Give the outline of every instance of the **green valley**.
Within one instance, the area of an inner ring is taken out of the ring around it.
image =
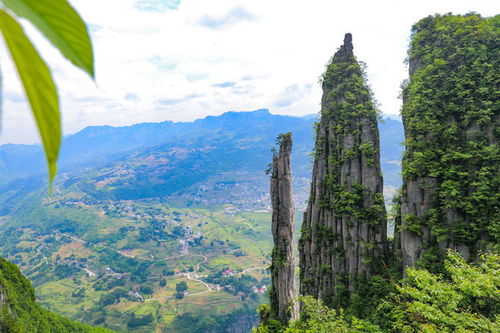
[[[277,116],[264,110],[249,112],[232,112],[187,123],[140,124],[124,128],[101,127],[88,128],[64,139],[60,173],[49,196],[43,177],[28,167],[43,163],[38,148],[20,145],[0,146],[0,163],[11,179],[0,185],[0,255],[17,265],[32,282],[40,305],[74,320],[119,331],[144,332],[191,332],[222,331],[226,328],[249,330],[258,323],[257,306],[268,301],[270,255],[272,246],[270,202],[266,170],[276,133],[288,128],[293,131],[296,142],[294,150],[294,191],[299,213],[305,205],[308,194],[314,118]],[[387,118],[380,126],[383,134],[382,152],[384,172],[389,175],[385,189],[387,198],[400,183],[398,158],[403,148],[388,137],[402,141],[402,122]],[[297,214],[297,229],[301,224],[301,214]]]
[[[144,332],[173,326],[175,315],[184,313],[222,315],[246,309],[253,321],[257,305],[264,301],[269,280],[265,271],[269,263],[271,237],[268,230],[269,212],[243,211],[229,204],[216,209],[171,207],[155,200],[127,201],[97,200],[79,190],[75,183],[67,188],[56,182],[53,196],[47,197],[41,193],[31,198],[22,211],[3,220],[0,240],[2,256],[19,265],[34,284],[39,303],[51,310],[77,320],[118,330]],[[180,292],[175,288],[184,282],[188,288]]]

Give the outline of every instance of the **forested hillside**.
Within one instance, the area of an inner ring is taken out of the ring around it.
[[[11,333],[51,332],[56,333],[77,332],[86,333],[112,332],[105,329],[96,328],[72,321],[64,317],[48,311],[43,307],[36,303],[35,294],[30,282],[27,278],[23,276],[17,267],[13,264],[0,257],[0,331]]]

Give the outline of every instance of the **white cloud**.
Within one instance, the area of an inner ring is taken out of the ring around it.
[[[216,30],[227,28],[241,22],[251,22],[256,20],[256,16],[249,12],[242,6],[238,6],[229,10],[225,15],[221,16],[212,16],[208,15],[204,16],[199,19],[199,24],[204,27],[211,29]]]
[[[275,114],[302,115],[318,112],[321,92],[318,80],[327,62],[341,43],[346,32],[353,33],[354,51],[359,60],[366,62],[369,79],[384,113],[399,113],[399,85],[406,76],[404,61],[411,24],[423,17],[436,13],[476,11],[486,16],[495,15],[496,2],[488,0],[469,1],[465,0],[425,0],[418,2],[394,0],[340,2],[327,0],[308,1],[280,0],[216,0],[70,0],[90,26],[96,57],[96,83],[64,60],[32,27],[27,29],[53,70],[60,92],[65,134],[72,133],[90,125],[127,125],[140,122],[169,120],[186,121],[231,110],[249,110],[267,107]],[[21,97],[22,91],[7,57],[1,59],[5,94],[4,103],[3,130],[0,142],[33,142],[38,141],[28,109]]]

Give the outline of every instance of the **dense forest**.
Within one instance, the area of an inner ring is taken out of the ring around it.
[[[281,305],[276,302],[261,307],[261,323],[259,332],[498,332],[500,273],[499,239],[500,231],[500,202],[498,165],[500,161],[498,86],[500,16],[485,19],[476,14],[458,15],[446,14],[426,17],[413,26],[408,54],[409,78],[403,85],[403,101],[402,114],[405,133],[403,164],[403,186],[394,199],[391,213],[395,226],[393,241],[386,239],[385,211],[381,194],[382,184],[379,160],[379,141],[373,97],[353,52],[352,37],[348,34],[323,75],[323,91],[321,118],[316,130],[315,156],[309,204],[304,216],[299,246],[300,260],[300,319],[290,323],[287,316],[273,316]],[[282,288],[282,284],[274,284],[272,288]]]

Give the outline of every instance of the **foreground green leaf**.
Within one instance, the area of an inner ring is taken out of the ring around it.
[[[26,36],[21,26],[6,12],[0,9],[0,28],[13,61],[15,64],[36,121],[41,137],[45,152],[48,165],[50,183],[56,174],[56,163],[59,151],[61,140],[61,130],[59,106],[57,91],[50,72],[47,66],[29,40]]]
[[[19,16],[29,20],[51,41],[54,46],[58,48],[63,55],[75,65],[87,72],[92,77],[94,77],[94,72],[93,53],[92,46],[86,25],[78,14],[66,0],[2,0],[6,7]]]

